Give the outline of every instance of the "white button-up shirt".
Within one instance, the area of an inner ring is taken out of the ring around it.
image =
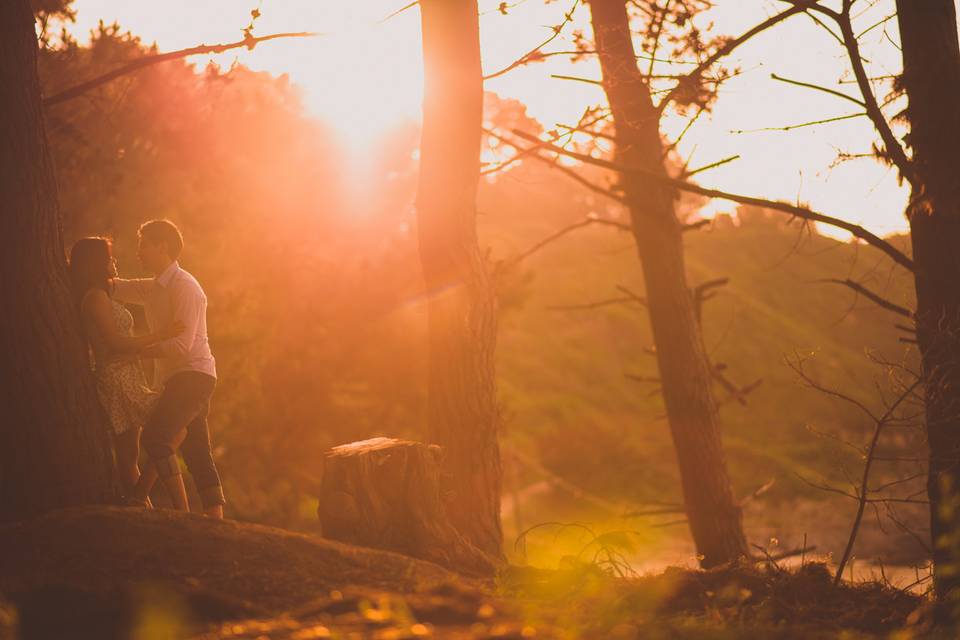
[[[120,302],[144,305],[147,322],[152,331],[170,326],[177,319],[186,327],[180,334],[157,345],[162,355],[156,362],[155,381],[160,387],[174,374],[187,371],[196,371],[216,378],[215,360],[209,346],[206,321],[207,298],[201,286],[193,276],[174,262],[165,271],[155,278],[139,279],[114,279],[113,297]]]

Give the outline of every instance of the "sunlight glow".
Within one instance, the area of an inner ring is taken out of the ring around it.
[[[799,200],[827,213],[857,221],[883,234],[905,230],[902,213],[907,194],[892,171],[869,158],[837,163],[838,153],[860,154],[869,150],[876,136],[865,117],[787,131],[760,131],[848,113],[847,105],[828,95],[773,81],[770,73],[801,79],[828,78],[838,90],[850,92],[847,61],[834,39],[801,14],[754,39],[728,60],[728,68],[741,68],[742,73],[725,84],[715,110],[692,127],[680,146],[681,155],[694,157],[691,166],[704,165],[737,153],[741,159],[698,176],[702,184],[740,193],[790,201]],[[281,2],[261,1],[255,34],[308,30],[322,32],[317,38],[275,41],[247,51],[193,59],[199,66],[212,59],[226,69],[234,61],[279,75],[285,73],[303,90],[306,108],[330,124],[350,146],[355,160],[374,157],[377,140],[388,130],[419,117],[422,87],[419,13],[415,7],[384,21],[385,17],[407,4],[400,0],[377,0],[363,3],[299,0]],[[78,20],[72,31],[83,35],[101,19],[114,21],[167,51],[196,44],[234,41],[250,20],[250,6],[228,0],[212,0],[202,3],[173,0],[162,7],[108,0],[77,0]],[[595,59],[573,64],[563,55],[514,70],[487,83],[487,90],[522,101],[548,131],[558,125],[575,123],[585,108],[605,102],[598,86],[550,77],[557,74],[599,79],[599,69]],[[500,70],[546,39],[571,3],[534,0],[513,4],[504,16],[494,0],[481,0],[481,42],[486,73]],[[783,8],[769,0],[722,3],[702,19],[704,28],[719,34],[739,34]],[[862,45],[873,75],[897,73],[896,22],[892,20],[864,37]],[[574,29],[589,35],[589,6],[579,3],[574,19],[547,50],[572,50]],[[860,19],[867,25],[890,12],[892,0],[874,3]],[[687,122],[677,114],[668,114],[663,128],[675,136]],[[889,87],[879,82],[875,89],[882,99]]]

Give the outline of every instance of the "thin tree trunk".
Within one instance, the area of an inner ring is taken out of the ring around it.
[[[113,496],[113,461],[105,416],[97,401],[78,319],[68,289],[55,178],[46,140],[37,68],[38,44],[29,0],[10,0],[0,4],[0,236],[6,239],[0,255],[0,298],[3,302],[0,318],[0,402],[5,410],[0,431],[0,521],[13,521],[60,506],[109,501]]]
[[[960,53],[954,0],[897,0],[904,64],[903,86],[909,97],[908,117],[910,124],[909,144],[912,148],[916,180],[907,214],[911,229],[917,300],[917,332],[925,390],[928,439],[930,449],[928,487],[934,556],[934,584],[939,598],[960,596],[960,419],[960,177],[956,158],[960,145]]]
[[[502,535],[500,517],[501,465],[497,435],[499,419],[495,383],[496,304],[485,260],[477,242],[475,202],[479,172],[483,90],[480,58],[478,14],[476,1],[422,0],[420,4],[425,72],[424,112],[417,205],[421,263],[429,296],[429,386],[428,429],[430,441],[443,447],[445,473],[451,494],[446,506],[453,523],[476,547],[497,557],[501,554]]]
[[[710,567],[743,557],[748,553],[742,526],[742,513],[734,498],[723,455],[719,418],[711,387],[712,383],[695,315],[692,297],[686,280],[681,225],[675,214],[676,192],[654,182],[620,176],[630,211],[632,227],[645,279],[647,300],[667,415],[680,470],[685,507],[702,566]],[[616,160],[620,164],[665,174],[658,114],[652,102],[649,86],[637,68],[625,0],[591,0],[592,23],[603,76],[603,86],[613,113],[616,130]]]

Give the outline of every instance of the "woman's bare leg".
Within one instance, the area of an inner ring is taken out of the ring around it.
[[[141,474],[138,482],[131,494],[132,500],[142,504],[149,508],[154,508],[149,498],[150,494],[158,478],[156,467],[149,458],[141,470]]]
[[[128,497],[132,496],[140,478],[140,472],[138,467],[140,428],[135,427],[115,436],[115,444],[117,456],[117,466],[124,493]]]

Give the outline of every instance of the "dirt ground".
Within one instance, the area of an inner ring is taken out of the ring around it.
[[[380,638],[800,638],[915,637],[926,625],[924,602],[920,597],[873,583],[833,587],[825,566],[811,562],[792,572],[773,566],[746,565],[707,572],[673,568],[657,575],[631,579],[614,578],[594,564],[574,565],[555,571],[509,566],[494,580],[483,582],[463,579],[435,565],[388,552],[355,547],[259,525],[214,521],[191,514],[108,507],[89,507],[58,511],[33,521],[0,528],[0,638],[79,638],[152,640],[161,638],[234,639]]]

